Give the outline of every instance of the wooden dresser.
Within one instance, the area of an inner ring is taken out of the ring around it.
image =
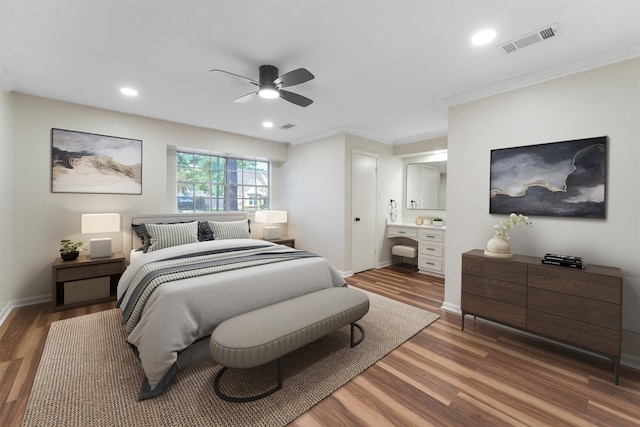
[[[604,356],[614,363],[614,382],[618,384],[621,349],[622,297],[623,277],[619,268],[586,264],[585,270],[541,264],[541,258],[517,255],[509,259],[486,257],[482,250],[473,250],[462,254],[462,289],[461,302],[463,331],[465,315],[470,314],[529,332]]]

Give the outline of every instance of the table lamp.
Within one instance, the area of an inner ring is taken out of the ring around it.
[[[109,213],[107,214],[82,214],[81,234],[100,234],[120,231],[120,215],[116,213]],[[100,258],[111,257],[112,253],[112,240],[110,237],[90,238],[90,258]]]
[[[287,223],[287,211],[279,210],[263,210],[261,211],[256,211],[255,216],[255,221],[258,223],[272,224]],[[263,239],[268,240],[274,240],[280,238],[280,232],[278,226],[264,226],[263,229]]]

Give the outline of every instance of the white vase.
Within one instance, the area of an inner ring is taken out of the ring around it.
[[[513,257],[511,250],[510,244],[508,240],[498,237],[494,237],[488,241],[484,254],[487,256],[503,258],[509,258]]]

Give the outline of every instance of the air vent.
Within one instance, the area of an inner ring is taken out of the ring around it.
[[[296,126],[293,124],[286,124],[280,127],[280,128],[284,130],[288,130]]]
[[[518,51],[533,44],[555,37],[560,34],[559,24],[555,23],[538,30],[535,32],[528,34],[522,36],[498,46],[502,53],[506,54],[510,54]]]

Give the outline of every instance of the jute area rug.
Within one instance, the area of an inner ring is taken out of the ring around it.
[[[281,426],[289,423],[437,319],[438,315],[368,292],[371,304],[370,311],[359,322],[367,332],[364,341],[354,349],[349,346],[350,327],[347,326],[282,358],[283,388],[269,397],[250,403],[232,403],[221,400],[213,392],[213,379],[220,366],[210,359],[181,370],[165,393],[153,399],[138,402],[137,395],[143,375],[139,362],[125,342],[125,336],[120,324],[121,312],[116,309],[56,322],[51,326],[23,420],[23,426]],[[249,370],[228,370],[221,388],[230,393],[253,393],[271,388],[275,383],[276,363]]]

